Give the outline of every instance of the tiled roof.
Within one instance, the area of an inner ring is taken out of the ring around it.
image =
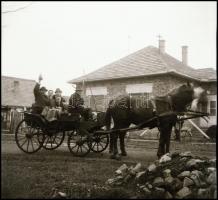
[[[152,46],[148,46],[121,59],[103,67],[92,72],[86,75],[72,80],[67,83],[76,83],[84,81],[92,81],[113,79],[122,78],[126,78],[151,75],[167,73],[175,73],[188,77],[199,80],[203,79],[216,80],[216,71],[211,68],[208,70],[203,69],[199,70],[194,69],[189,66],[184,65],[182,62],[174,58],[166,53],[160,53],[158,48]]]
[[[34,101],[34,97],[33,90],[36,83],[34,80],[24,79],[12,77],[4,76],[2,76],[1,94],[2,106],[31,106]]]

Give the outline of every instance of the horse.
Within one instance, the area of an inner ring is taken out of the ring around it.
[[[136,105],[137,98],[126,95],[122,95],[117,97],[113,99],[109,102],[108,107],[105,114],[105,122],[107,130],[111,130],[110,125],[113,119],[114,126],[113,128],[115,132],[110,134],[110,140],[109,153],[112,153],[111,158],[114,159],[120,158],[120,155],[118,153],[117,142],[118,136],[120,140],[120,144],[121,156],[126,156],[127,154],[125,147],[124,139],[127,132],[120,132],[119,129],[128,128],[132,124],[138,125],[154,117],[167,112],[172,111],[171,115],[160,117],[156,117],[156,119],[144,124],[144,126],[139,128],[147,128],[151,129],[157,127],[160,133],[159,144],[157,155],[159,159],[164,154],[169,152],[171,131],[173,126],[175,126],[177,120],[177,116],[174,112],[182,112],[186,111],[188,106],[196,112],[198,104],[207,102],[206,91],[200,86],[193,86],[195,85],[188,82],[174,89],[170,92],[163,96],[156,96],[146,101],[145,105],[140,107]]]

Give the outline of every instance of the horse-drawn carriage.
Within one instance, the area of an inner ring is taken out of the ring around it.
[[[126,132],[132,130],[157,127],[160,132],[159,147],[157,153],[158,157],[170,151],[169,150],[171,131],[176,122],[198,117],[204,117],[209,115],[207,113],[188,111],[187,106],[191,104],[191,108],[195,108],[200,101],[205,98],[205,91],[199,87],[194,87],[188,84],[189,85],[182,85],[174,90],[165,97],[157,98],[155,103],[158,113],[156,114],[153,113],[153,106],[142,108],[134,108],[133,103],[134,101],[128,96],[113,102],[112,106],[109,104],[107,111],[98,113],[96,120],[90,119],[86,121],[77,118],[73,119],[66,116],[51,122],[48,121],[40,115],[29,113],[24,113],[24,119],[19,124],[16,130],[15,135],[16,143],[21,150],[27,153],[33,153],[42,148],[50,150],[58,148],[63,143],[65,136],[65,132],[68,132],[67,144],[71,153],[76,156],[84,156],[91,151],[97,152],[101,152],[105,150],[110,142],[110,147],[113,153],[112,158],[115,158],[118,153],[117,144],[118,134],[120,140],[121,154],[125,155],[126,154],[125,150],[124,139]],[[111,118],[114,122],[114,127],[111,131],[110,129]],[[131,123],[135,124],[135,126],[128,128]],[[106,125],[107,131],[102,129]]]
[[[64,115],[57,120],[53,121],[47,121],[42,115],[24,112],[24,118],[18,125],[15,132],[15,140],[19,148],[26,153],[34,153],[43,148],[49,150],[53,150],[59,147],[63,142],[65,138],[66,132],[68,137],[67,140],[67,145],[71,153],[76,156],[84,156],[91,151],[96,152],[100,152],[104,151],[107,147],[109,143],[109,136],[96,133],[94,132],[102,129],[103,125],[101,118],[104,113],[98,112],[96,119],[90,119],[87,121],[81,121],[81,118],[77,117],[78,116],[73,117]]]

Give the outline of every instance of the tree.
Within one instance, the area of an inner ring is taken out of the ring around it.
[[[4,1],[3,3],[2,1],[2,9],[1,13],[4,14],[12,13],[17,12],[21,10],[25,9],[33,4],[33,2],[31,2],[27,4],[25,4],[21,6],[17,6],[18,2],[17,4],[13,2],[12,4],[11,2],[9,3],[8,1]],[[19,3],[20,5],[22,4],[20,3]]]

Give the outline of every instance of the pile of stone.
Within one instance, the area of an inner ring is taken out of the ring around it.
[[[125,164],[115,171],[115,176],[112,178],[107,180],[106,184],[113,187],[118,186],[123,186],[125,187],[130,186],[135,189],[138,198],[166,198],[164,199],[176,198],[180,199],[187,198],[204,198],[208,199],[217,197],[216,176],[216,159],[201,158],[193,155],[191,152],[184,152],[182,153],[176,152],[170,154],[166,154],[147,167],[143,167],[139,162],[135,167],[131,166],[129,167]]]

